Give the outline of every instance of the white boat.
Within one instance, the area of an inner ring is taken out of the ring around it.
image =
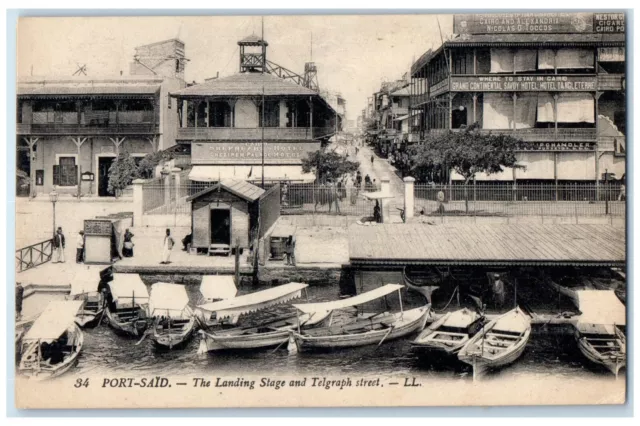
[[[228,299],[234,298],[237,294],[237,286],[236,288],[234,277],[230,275],[204,275],[199,289],[202,297],[197,306],[200,306]],[[201,327],[205,329],[220,325],[220,321],[216,317],[215,312],[205,311],[199,307],[195,309],[196,318]]]
[[[488,369],[497,368],[510,364],[519,358],[524,351],[531,332],[531,317],[524,312],[517,306],[516,308],[494,319],[484,326],[476,335],[472,337],[460,351],[458,355],[460,360],[472,366],[474,379],[479,377]]]
[[[189,301],[185,288],[181,285],[164,283],[157,283],[152,285],[149,303],[149,311],[153,319],[151,338],[155,345],[162,348],[172,349],[182,347],[189,341],[192,336],[195,329],[196,322],[194,313],[188,305]]]
[[[59,376],[70,369],[75,363],[83,345],[83,336],[82,332],[75,322],[75,317],[82,304],[82,301],[51,301],[43,312],[36,320],[33,325],[21,339],[21,357],[18,369],[20,373],[36,380],[43,380]]]
[[[412,343],[412,349],[419,354],[456,355],[469,340],[472,337],[481,329],[484,319],[482,315],[465,308],[456,311],[447,313],[423,330]]]
[[[107,306],[106,316],[109,324],[117,333],[135,337],[142,337],[149,324],[148,306],[149,300],[149,296],[146,285],[142,281],[138,274],[120,274],[118,273],[113,275],[113,281],[109,284],[113,298],[112,306]]]
[[[355,307],[377,299],[380,299],[397,291],[400,302],[400,312],[393,313],[387,312],[360,314],[352,321],[345,324],[322,327],[304,330],[291,331],[289,350],[294,351],[299,351],[315,349],[334,349],[379,344],[405,336],[424,328],[431,308],[430,304],[417,308],[405,311],[402,307],[402,300],[400,291],[405,285],[393,284],[388,284],[379,288],[352,297],[330,302],[321,303],[293,304],[302,314],[310,314],[316,312],[332,312],[337,310]]]
[[[253,324],[244,326],[229,328],[221,328],[226,324],[236,324],[240,316],[252,312],[261,311],[278,304],[282,304],[301,296],[302,291],[309,285],[302,283],[291,283],[221,301],[198,306],[199,310],[204,313],[205,317],[210,319],[209,323],[217,323],[219,327],[212,326],[207,331],[203,330],[198,331],[202,336],[199,352],[203,353],[208,351],[254,349],[272,347],[276,347],[287,342],[290,330],[296,327],[311,327],[321,325],[329,316],[329,312],[316,312],[303,316],[298,316],[294,314],[270,318],[258,325]]]

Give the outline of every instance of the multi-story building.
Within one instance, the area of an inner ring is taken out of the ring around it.
[[[613,13],[513,13],[507,14],[454,15],[454,36],[434,51],[428,51],[413,64],[411,71],[411,108],[421,116],[421,124],[415,136],[424,138],[426,134],[460,129],[475,123],[483,132],[508,133],[521,141],[517,157],[525,169],[506,170],[502,173],[488,176],[478,175],[477,180],[508,180],[572,182],[603,180],[605,171],[619,180],[625,173],[626,114],[625,101],[625,14]],[[453,174],[452,179],[461,178]]]
[[[177,136],[178,143],[190,146],[192,168],[188,179],[196,181],[217,181],[224,178],[233,178],[251,181],[261,181],[263,168],[265,181],[314,181],[315,175],[302,173],[301,161],[308,153],[318,150],[335,133],[336,113],[316,91],[302,85],[302,76],[296,80],[274,71],[278,66],[268,61],[266,57],[268,43],[254,35],[238,42],[240,49],[240,72],[231,76],[215,79],[174,92],[170,95],[178,100],[177,112],[180,124]]]
[[[374,94],[374,105],[378,121],[377,132],[377,145],[380,152],[383,156],[387,156],[392,150],[399,148],[403,140],[402,135],[401,120],[398,119],[408,114],[410,103],[410,89],[408,81],[403,79],[393,82],[382,83],[380,91]]]
[[[17,96],[17,172],[30,179],[18,179],[20,195],[48,193],[55,187],[58,192],[76,194],[102,196],[113,196],[108,189],[108,174],[110,166],[120,151],[125,150],[139,160],[148,153],[174,146],[177,123],[175,111],[176,105],[171,105],[169,92],[185,87],[184,78],[184,44],[177,38],[136,48],[136,54],[130,68],[130,75],[96,79],[88,77],[46,78],[23,78],[18,81]]]
[[[333,93],[326,91],[320,91],[320,94],[325,101],[329,104],[336,114],[337,122],[337,131],[344,131],[346,128],[346,101],[340,93]]]

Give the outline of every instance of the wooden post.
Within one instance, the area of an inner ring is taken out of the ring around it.
[[[76,145],[77,149],[78,163],[77,186],[78,187],[77,194],[77,198],[80,199],[82,194],[81,193],[81,186],[82,182],[81,180],[82,170],[81,147],[85,141],[86,142],[88,138],[86,137],[71,137],[72,142]]]
[[[557,203],[558,199],[558,152],[554,152],[554,172],[555,192],[555,200]]]
[[[125,141],[126,137],[121,137],[123,138],[117,137],[113,138],[109,137],[110,141],[115,145],[116,151],[116,159],[119,155],[120,151],[120,147],[123,143]]]
[[[596,132],[595,151],[595,171],[596,177],[595,175],[596,181],[596,200],[599,200],[600,189],[599,180],[600,171],[599,164],[599,153],[597,137],[599,128],[598,123],[599,105],[598,107],[599,99],[603,92],[595,92],[594,95],[595,109],[594,113],[595,117],[594,116]]]
[[[473,99],[473,123],[474,125],[477,121],[477,101],[478,95],[477,93],[473,93],[472,95]],[[474,52],[475,54],[475,50],[474,48]]]
[[[33,198],[36,196],[35,185],[35,155],[34,148],[39,138],[35,137],[31,137],[27,138],[22,138],[27,144],[29,148],[29,153],[30,175],[30,197]]]
[[[557,112],[558,104],[558,95],[557,93],[553,95],[554,103],[554,137],[557,143],[558,133],[558,110]]]
[[[157,136],[152,136],[154,137],[148,137],[146,138],[152,147],[152,152],[156,152],[157,148]]]
[[[239,240],[240,239],[236,238],[235,245],[235,264],[234,262],[235,267],[234,267],[236,286],[238,287],[240,284],[240,259],[239,244]]]
[[[473,50],[473,74],[476,75],[477,73],[477,50],[475,47]]]
[[[517,93],[515,92],[514,91],[512,96],[513,100],[513,131],[515,134],[517,127]]]

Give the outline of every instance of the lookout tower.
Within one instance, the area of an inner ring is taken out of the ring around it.
[[[319,88],[317,76],[317,68],[314,62],[306,62],[305,65],[304,82],[304,86],[308,88],[317,92],[319,91]]]
[[[266,49],[269,44],[258,36],[252,35],[238,42],[240,50],[240,73],[249,72],[268,72],[267,68]]]

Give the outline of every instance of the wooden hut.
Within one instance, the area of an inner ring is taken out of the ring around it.
[[[217,184],[187,198],[191,203],[192,225],[192,249],[206,249],[209,254],[230,254],[237,241],[240,248],[248,248],[251,241],[251,231],[257,227],[259,211],[259,199],[266,191],[248,182],[239,180],[223,180]]]

